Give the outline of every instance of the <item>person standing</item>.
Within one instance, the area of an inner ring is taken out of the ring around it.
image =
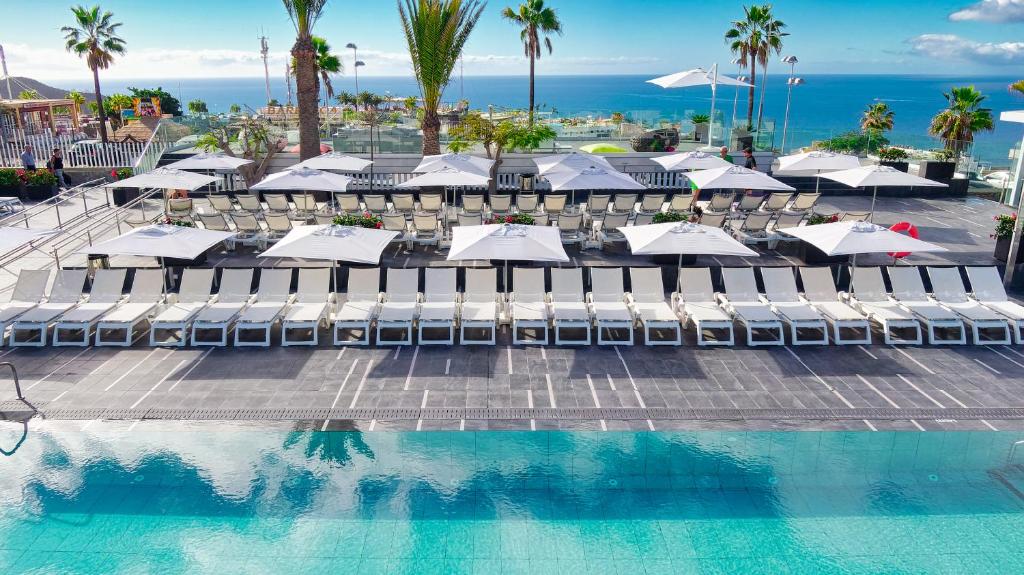
[[[733,157],[729,154],[729,150],[727,146],[722,146],[720,150],[720,157],[731,164],[735,163]]]
[[[54,148],[51,156],[47,164],[48,169],[52,170],[56,177],[59,188],[64,188],[68,187],[68,182],[63,171],[64,167],[61,148]]]
[[[25,144],[23,153],[20,156],[24,169],[28,171],[36,171],[36,162],[31,144]]]
[[[748,147],[743,150],[745,161],[744,165],[747,169],[756,170],[757,168],[757,163],[752,153],[752,149]]]

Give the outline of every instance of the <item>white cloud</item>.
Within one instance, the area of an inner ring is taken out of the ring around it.
[[[949,19],[953,21],[981,21],[1002,23],[1007,22],[1024,22],[1024,0],[981,0],[981,1],[950,14]]]
[[[978,42],[955,35],[939,34],[925,34],[912,38],[906,42],[910,43],[912,53],[931,58],[972,62],[991,65],[1001,65],[1020,64],[1024,63],[1024,42]]]

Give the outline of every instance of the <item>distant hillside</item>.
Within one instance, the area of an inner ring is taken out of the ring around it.
[[[43,98],[52,99],[64,98],[70,90],[53,87],[33,79],[25,77],[21,77],[11,76],[11,89],[15,98],[22,90],[36,90]],[[7,90],[6,83],[0,82],[0,94],[6,98],[7,94]],[[95,101],[95,95],[90,92],[82,92],[87,101]]]

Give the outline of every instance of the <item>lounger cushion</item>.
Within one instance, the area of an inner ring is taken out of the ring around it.
[[[28,303],[11,303],[0,309],[0,322],[4,323],[9,322],[29,310],[35,307],[36,304]]]
[[[27,312],[17,319],[19,323],[39,323],[53,321],[59,316],[75,306],[75,304],[69,303],[44,303],[37,306]]]
[[[239,323],[266,323],[273,322],[284,310],[286,304],[278,302],[257,302],[249,307],[242,315],[239,319]]]
[[[995,301],[991,302],[986,302],[985,306],[1015,321],[1024,321],[1024,307],[1014,302],[1006,301]]]
[[[634,303],[634,309],[642,321],[678,321],[678,317],[666,303],[662,302],[651,302],[647,303]]]
[[[914,321],[913,316],[893,302],[875,302],[865,303],[861,302],[861,306],[863,311],[879,321]]]
[[[327,306],[325,301],[320,303],[297,303],[292,306],[285,317],[284,322],[309,322],[318,321],[325,313]]]
[[[922,301],[901,301],[900,303],[911,310],[914,313],[929,321],[942,320],[955,320],[959,319],[956,313],[945,309],[934,303]]]
[[[683,310],[687,317],[693,321],[707,322],[711,321],[720,322],[731,322],[731,318],[718,306],[712,303],[687,303],[683,305]]]
[[[102,318],[102,321],[106,323],[133,323],[146,316],[156,307],[156,303],[127,303]]]
[[[835,301],[830,301],[826,302],[812,302],[815,307],[824,315],[834,321],[861,321],[865,318],[851,307],[843,302]]]
[[[972,321],[1005,321],[1006,318],[992,310],[985,307],[975,302],[965,302],[961,303],[950,303],[946,304],[949,308]]]
[[[546,304],[542,302],[514,302],[512,305],[512,314],[514,319],[532,321],[541,320],[545,320],[549,318],[549,312]]]
[[[387,302],[382,305],[378,318],[379,321],[392,322],[411,322],[415,315],[417,304],[414,302]]]
[[[628,307],[622,302],[595,302],[591,304],[598,323],[607,322],[628,322],[632,320],[632,316],[629,311]]]
[[[206,323],[215,324],[229,322],[239,314],[246,305],[242,302],[226,302],[222,303],[216,303],[207,307],[200,313],[196,319],[196,323]]]
[[[582,302],[556,302],[551,305],[555,322],[563,321],[580,322],[589,320],[589,311],[586,305]]]
[[[427,302],[421,304],[420,313],[420,320],[433,321],[454,321],[456,313],[456,304],[454,302]]]
[[[205,307],[206,303],[176,303],[167,308],[158,315],[152,322],[155,325],[163,323],[180,323],[189,321]]]
[[[767,305],[755,303],[742,303],[731,303],[733,309],[738,316],[745,321],[756,322],[763,322],[778,321],[778,317],[771,310]]]
[[[807,304],[797,303],[775,303],[775,310],[781,315],[791,321],[803,322],[820,321],[824,318],[813,308]]]
[[[377,311],[379,304],[377,301],[349,301],[344,303],[335,315],[334,320],[345,322],[362,322],[369,321]]]
[[[494,322],[497,314],[496,304],[493,302],[480,302],[476,303],[463,303],[461,310],[461,317],[463,321],[472,322]]]
[[[59,321],[63,323],[80,323],[91,322],[110,311],[116,305],[113,303],[85,303],[69,311],[62,316]]]

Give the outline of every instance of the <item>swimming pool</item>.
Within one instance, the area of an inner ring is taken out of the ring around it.
[[[301,432],[220,424],[146,424],[133,428],[127,423],[53,423],[33,421],[15,453],[0,457],[0,572],[5,573],[447,573],[614,574],[757,573],[1008,573],[1024,571],[1024,473],[1006,460],[1019,433],[992,432],[902,433],[835,432],[722,433],[429,432],[415,433]],[[21,426],[0,423],[0,448],[9,453],[22,436]]]

